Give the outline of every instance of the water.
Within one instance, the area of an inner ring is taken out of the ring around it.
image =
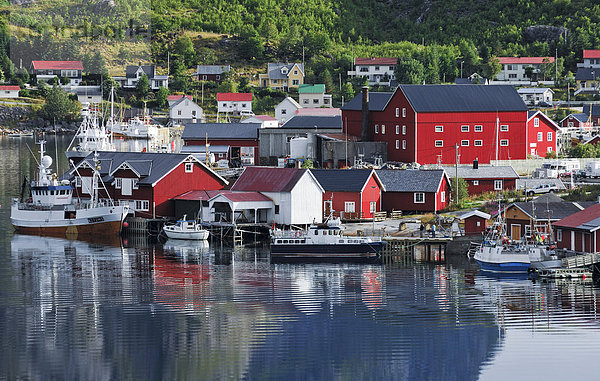
[[[572,379],[592,376],[590,367],[600,355],[599,292],[590,282],[533,282],[527,279],[490,278],[479,273],[475,265],[463,262],[441,265],[418,264],[413,266],[333,265],[270,265],[265,248],[226,249],[214,241],[208,245],[168,241],[163,245],[151,245],[142,240],[129,238],[124,244],[108,245],[49,238],[13,235],[8,219],[10,198],[17,194],[23,176],[36,166],[24,142],[33,147],[32,140],[15,141],[0,137],[0,342],[0,379],[121,380],[178,380],[263,379],[314,380],[360,379],[383,380],[443,380]],[[70,139],[59,137],[59,148],[67,145]]]

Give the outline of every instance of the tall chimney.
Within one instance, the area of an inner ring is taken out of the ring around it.
[[[368,141],[369,112],[369,90],[368,86],[362,86],[362,110],[361,133],[361,141]]]

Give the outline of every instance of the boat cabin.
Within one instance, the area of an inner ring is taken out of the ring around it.
[[[66,184],[60,183],[63,185],[35,186],[31,186],[31,192],[33,203],[36,205],[71,205],[73,188],[67,181]]]

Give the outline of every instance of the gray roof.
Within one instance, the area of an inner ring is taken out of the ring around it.
[[[519,178],[519,176],[512,166],[484,166],[480,165],[477,170],[470,166],[458,166],[458,177],[466,179],[515,179]],[[445,168],[451,177],[454,177],[456,171],[455,167],[447,167]]]
[[[267,71],[270,79],[284,79],[288,78],[289,72],[296,63],[268,63]],[[298,62],[298,66],[304,75],[304,68],[303,64],[299,63]],[[288,69],[288,74],[282,74],[281,69],[285,67]]]
[[[535,203],[535,214],[534,218],[537,220],[544,220],[549,219],[552,221],[557,221],[581,210],[583,210],[574,203],[562,201],[554,202],[539,202]],[[534,205],[530,202],[517,202],[513,204],[531,217],[533,214]]]
[[[403,92],[416,112],[478,112],[501,111],[527,111],[528,109],[523,100],[512,86],[502,85],[488,85],[486,86],[474,85],[401,85],[397,88]]]
[[[195,123],[193,124],[187,124],[185,127],[181,139],[186,140],[204,139],[207,137],[210,139],[230,139],[234,140],[243,139],[258,139],[258,131],[261,125],[260,123]]]
[[[597,80],[600,76],[600,69],[594,68],[578,67],[576,73],[575,80]]]
[[[325,191],[333,191],[360,192],[365,185],[373,171],[372,169],[311,169],[311,171]]]
[[[369,92],[369,111],[384,111],[385,107],[391,98],[394,93],[388,92]],[[362,93],[360,93],[351,100],[345,104],[342,108],[342,110],[353,110],[358,111],[362,110]]]
[[[517,90],[518,93],[521,94],[542,94],[549,90],[552,92],[554,92],[549,88],[545,88],[529,87],[525,87]]]
[[[377,170],[376,172],[383,184],[386,192],[422,192],[433,193],[437,192],[440,183],[445,173],[444,170]]]
[[[153,65],[141,65],[142,69],[149,79],[154,78],[155,76],[155,66]],[[134,78],[137,71],[140,66],[138,65],[132,65],[126,67],[126,77],[129,78]]]
[[[134,152],[98,152],[98,158],[100,162],[100,174],[103,178],[110,179],[110,174],[125,162],[135,171],[140,175],[139,184],[146,185],[152,185],[185,160],[190,155],[184,154],[160,153]],[[79,165],[85,162],[91,166],[93,165],[93,153],[90,153]],[[208,167],[206,172],[212,172]],[[216,173],[215,177],[220,178]]]
[[[286,122],[280,128],[287,129],[285,128],[293,129],[291,128],[298,129],[318,129],[342,129],[342,119],[340,115],[330,116],[319,116],[299,115],[295,115]]]
[[[231,68],[230,65],[197,65],[196,75],[219,75],[226,72],[229,72]]]
[[[585,104],[583,107],[583,114],[594,116],[600,116],[600,105],[593,105]],[[590,111],[590,105],[591,107],[591,114]],[[600,69],[598,69],[599,70],[600,72]]]
[[[583,113],[572,113],[574,114],[570,114],[566,117],[561,120],[561,124],[565,119],[567,119],[571,116],[579,121],[583,123],[588,121],[589,117],[587,114]]]

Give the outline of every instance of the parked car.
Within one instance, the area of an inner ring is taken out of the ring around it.
[[[531,188],[527,188],[522,192],[528,196],[532,196],[536,194],[542,194],[552,192],[557,192],[559,189],[557,185],[555,184],[541,184]]]

